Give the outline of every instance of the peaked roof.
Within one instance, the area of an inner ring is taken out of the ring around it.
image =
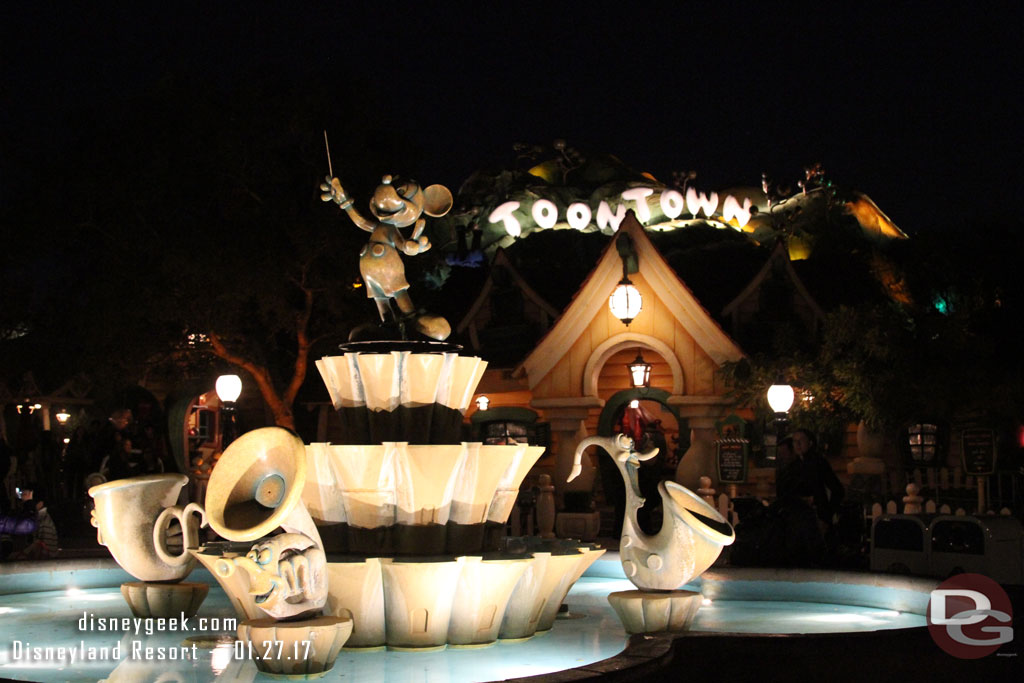
[[[639,272],[651,286],[669,311],[692,336],[699,347],[717,364],[740,359],[744,354],[740,348],[703,307],[690,290],[653,245],[631,209],[620,224],[619,232],[624,232],[632,238],[639,264]],[[616,247],[616,241],[611,239],[596,265],[552,327],[515,371],[517,376],[527,373],[532,388],[559,362],[606,304],[609,296],[622,277],[622,263]]]
[[[487,278],[482,286],[479,294],[474,301],[469,310],[456,327],[456,332],[460,333],[464,331],[481,310],[486,303],[494,285],[494,271],[499,268],[505,268],[517,288],[530,300],[554,319],[560,313],[528,284],[515,267],[502,248],[499,248],[495,255]]]
[[[806,302],[818,320],[824,319],[824,313],[795,271],[790,260],[788,250],[784,242],[780,240],[777,244],[760,270],[739,294],[728,304],[722,310],[723,317],[729,315],[748,298],[756,293],[778,264],[782,264],[782,270],[789,279],[795,290]]]

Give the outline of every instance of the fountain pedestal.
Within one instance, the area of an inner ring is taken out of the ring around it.
[[[195,615],[209,591],[209,585],[204,583],[185,582],[180,583],[127,582],[121,585],[121,593],[131,610],[134,616],[141,618],[158,618],[191,617]]]
[[[248,656],[254,660],[259,671],[274,676],[301,679],[319,678],[326,674],[332,667],[342,647],[352,631],[353,623],[348,617],[322,616],[298,621],[281,621],[271,618],[247,619],[239,623],[238,636]]]
[[[666,591],[651,591],[632,590],[609,593],[608,600],[628,633],[679,632],[688,631],[703,601],[702,595],[697,592],[680,590]]]

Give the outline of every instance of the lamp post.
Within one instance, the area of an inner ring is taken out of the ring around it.
[[[769,460],[775,460],[779,444],[788,422],[788,413],[794,401],[795,394],[793,388],[789,384],[775,383],[767,390],[767,398],[769,405],[775,414],[774,421],[776,450],[767,456]]]
[[[219,376],[215,385],[216,392],[221,402],[222,421],[221,436],[221,450],[227,447],[237,436],[237,427],[235,403],[241,393],[242,385],[239,375],[232,374]]]

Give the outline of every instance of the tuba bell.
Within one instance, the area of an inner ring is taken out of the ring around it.
[[[301,498],[306,476],[307,465],[304,443],[295,433],[281,427],[267,427],[245,433],[225,449],[212,474],[207,488],[205,506],[208,523],[218,535],[232,541],[256,541],[280,527],[289,533],[305,534],[322,548],[320,536]]]

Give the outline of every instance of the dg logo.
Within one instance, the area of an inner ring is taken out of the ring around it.
[[[928,629],[937,645],[952,656],[965,659],[977,659],[994,653],[1000,646],[1013,640],[1011,600],[1003,588],[990,578],[977,574],[959,574],[948,579],[931,592],[928,608]]]

